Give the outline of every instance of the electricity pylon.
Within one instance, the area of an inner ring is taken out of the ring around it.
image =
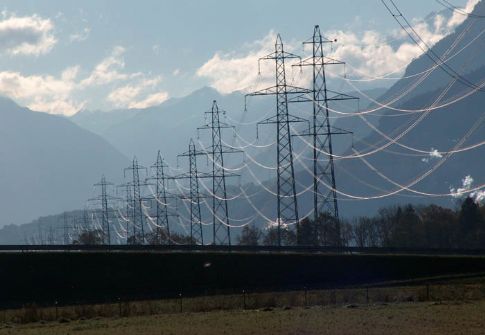
[[[156,235],[157,243],[162,244],[163,241],[167,244],[171,244],[170,230],[169,217],[178,215],[169,212],[168,207],[168,199],[175,197],[167,195],[167,177],[164,169],[169,166],[165,164],[160,152],[158,151],[157,159],[154,165],[151,166],[154,171],[153,176],[146,179],[155,181],[155,191],[153,197],[156,204]]]
[[[319,26],[315,25],[312,39],[306,41],[302,44],[312,46],[312,55],[306,59],[301,61],[295,66],[310,66],[313,72],[312,89],[312,96],[311,100],[301,96],[293,102],[304,102],[311,101],[313,106],[312,129],[308,134],[302,134],[302,136],[311,136],[313,141],[313,192],[314,198],[313,211],[315,222],[322,214],[334,221],[336,225],[337,245],[341,240],[335,172],[333,154],[332,135],[352,134],[352,132],[332,126],[329,117],[329,102],[334,101],[354,100],[358,98],[345,94],[333,91],[327,88],[326,72],[325,67],[329,65],[344,65],[345,63],[341,61],[324,56],[324,44],[336,42],[336,40],[330,40],[322,37]],[[315,226],[316,241],[319,241],[318,232],[318,227]]]
[[[281,230],[282,226],[287,225],[296,224],[297,236],[299,235],[299,223],[298,206],[296,190],[292,143],[290,127],[290,123],[297,122],[308,122],[307,120],[289,114],[288,105],[288,94],[294,94],[301,95],[306,94],[310,94],[312,90],[287,85],[286,78],[285,61],[289,59],[302,59],[298,56],[284,51],[284,47],[280,35],[278,34],[275,45],[275,51],[259,60],[271,60],[275,61],[276,69],[276,85],[271,87],[248,94],[247,96],[255,96],[276,95],[276,115],[258,123],[258,126],[262,124],[276,124],[277,132],[277,243],[281,247]]]
[[[107,181],[104,175],[103,175],[99,183],[94,184],[94,187],[100,188],[100,194],[98,197],[88,200],[93,201],[100,202],[101,206],[101,221],[102,239],[102,243],[106,245],[110,245],[112,241],[111,240],[111,236],[110,217],[109,213],[113,210],[112,206],[109,206],[109,201],[115,199],[115,197],[108,193],[108,188],[114,184]]]
[[[192,139],[190,139],[189,146],[189,150],[186,152],[177,156],[178,157],[188,157],[189,161],[189,172],[169,178],[172,179],[188,179],[190,188],[189,195],[181,195],[181,199],[186,199],[190,201],[190,239],[193,243],[202,245],[204,244],[202,224],[202,220],[200,203],[200,199],[207,197],[199,193],[199,180],[200,174],[197,169],[197,156],[206,155],[206,154],[196,150],[195,145]]]
[[[127,238],[127,244],[145,244],[145,229],[143,209],[143,199],[141,195],[141,186],[146,184],[140,184],[140,170],[147,170],[146,168],[138,164],[136,157],[135,156],[130,167],[124,169],[124,175],[126,179],[126,172],[131,171],[132,176],[132,180],[129,182],[127,184],[132,192],[131,197],[131,201],[132,201],[130,217],[132,226],[132,235]],[[128,236],[130,231],[127,231]]]
[[[123,221],[125,221],[126,239],[126,244],[130,244],[131,242],[129,234],[131,221],[130,218],[132,215],[131,207],[130,207],[133,202],[132,199],[132,195],[131,188],[129,183],[125,183],[117,186],[118,189],[123,188],[125,193],[125,215],[124,219],[122,216]]]
[[[233,153],[242,153],[242,151],[226,146],[222,144],[222,129],[227,128],[233,129],[234,127],[220,121],[220,111],[216,101],[214,100],[211,110],[205,114],[210,116],[210,123],[198,128],[198,130],[211,130],[212,145],[204,149],[211,157],[212,163],[212,206],[213,228],[213,245],[231,245],[230,224],[229,220],[226,181],[227,177],[239,176],[232,173],[226,173],[224,165],[224,154]]]

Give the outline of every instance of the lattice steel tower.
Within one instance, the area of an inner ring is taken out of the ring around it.
[[[171,244],[169,216],[175,216],[168,211],[168,199],[173,197],[167,195],[167,177],[164,169],[168,167],[165,163],[159,150],[158,152],[157,159],[155,164],[151,166],[155,171],[154,176],[147,179],[155,181],[155,190],[154,199],[156,203],[156,228],[157,238],[160,243],[165,242],[167,244]]]
[[[101,206],[101,221],[102,239],[102,243],[106,245],[111,245],[110,221],[109,213],[111,210],[109,206],[109,200],[115,198],[108,194],[108,187],[113,185],[113,183],[107,181],[104,175],[103,175],[99,183],[93,185],[100,188],[100,195],[96,198],[89,200],[100,202]]]
[[[276,124],[277,132],[277,227],[277,233],[278,245],[281,245],[281,227],[286,224],[296,224],[298,237],[299,225],[298,204],[296,191],[292,144],[290,127],[290,123],[295,122],[307,122],[307,120],[294,116],[290,115],[288,109],[288,94],[308,94],[312,92],[306,89],[290,86],[286,82],[285,61],[288,59],[301,58],[298,56],[284,51],[284,47],[280,35],[278,34],[275,45],[275,51],[259,60],[271,60],[275,61],[276,78],[276,85],[247,95],[247,96],[276,95],[276,115],[269,118],[257,124]]]
[[[127,184],[132,192],[131,200],[132,202],[131,209],[131,213],[132,235],[127,239],[128,244],[145,244],[145,229],[143,209],[143,200],[141,196],[140,170],[146,170],[146,168],[138,164],[136,157],[133,158],[132,165],[124,170],[125,176],[127,171],[132,171],[132,181],[127,183]]]
[[[200,195],[199,188],[199,173],[197,169],[197,156],[206,154],[196,150],[193,139],[190,139],[189,148],[188,152],[178,155],[178,157],[188,157],[189,161],[189,173],[173,177],[170,179],[188,179],[190,188],[189,197],[181,195],[183,199],[188,199],[190,202],[190,239],[197,244],[204,245],[200,199],[204,197]]]
[[[313,144],[313,172],[314,218],[316,221],[320,214],[324,214],[334,218],[337,225],[337,236],[340,236],[340,232],[339,217],[332,143],[332,135],[347,134],[352,134],[352,132],[334,127],[330,123],[328,102],[333,101],[337,101],[358,99],[352,96],[332,91],[327,88],[325,67],[328,65],[342,65],[346,63],[330,58],[324,56],[324,44],[336,42],[322,37],[319,26],[316,24],[312,38],[308,41],[302,43],[312,45],[312,56],[300,62],[299,66],[311,66],[313,71],[312,92],[313,116],[312,123],[312,132],[306,135],[312,136]]]
[[[205,149],[211,157],[212,163],[212,206],[213,228],[213,245],[231,245],[230,224],[229,220],[226,181],[226,177],[233,177],[238,175],[231,173],[226,173],[224,166],[224,154],[231,153],[242,153],[242,151],[228,147],[222,144],[222,133],[221,129],[234,127],[220,121],[220,111],[216,101],[214,100],[211,110],[205,114],[210,116],[210,123],[197,129],[203,129],[210,130],[212,142],[211,146]]]

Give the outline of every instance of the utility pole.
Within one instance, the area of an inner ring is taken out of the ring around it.
[[[216,101],[214,100],[211,110],[205,114],[210,116],[210,123],[198,128],[198,130],[211,130],[212,145],[204,150],[211,156],[212,164],[212,205],[213,227],[213,245],[231,245],[230,226],[228,211],[228,207],[226,181],[227,177],[239,176],[231,173],[226,173],[224,166],[224,154],[231,153],[242,153],[242,151],[222,145],[222,134],[221,129],[228,128],[234,129],[234,127],[220,121],[220,111]]]
[[[289,59],[302,59],[298,56],[284,51],[284,47],[280,35],[278,34],[275,45],[275,51],[259,60],[270,60],[275,62],[276,78],[276,85],[268,88],[251,93],[246,96],[255,96],[276,95],[276,115],[258,123],[258,125],[269,124],[276,124],[277,132],[277,240],[278,246],[281,246],[281,230],[283,226],[294,224],[296,225],[297,236],[299,236],[299,224],[298,205],[296,191],[292,144],[290,124],[294,122],[308,122],[307,120],[289,114],[288,105],[288,94],[294,94],[301,95],[306,94],[310,94],[312,90],[287,85],[286,78],[285,61]]]
[[[108,193],[108,187],[115,185],[112,183],[107,181],[104,175],[103,175],[99,183],[94,184],[94,186],[100,188],[100,195],[96,198],[89,200],[94,201],[101,203],[101,221],[102,237],[102,241],[104,245],[111,245],[110,217],[109,214],[113,209],[109,205],[109,201],[116,198]]]
[[[132,177],[132,182],[127,183],[132,191],[132,197],[131,220],[133,231],[132,235],[128,239],[128,244],[145,244],[145,229],[143,209],[143,200],[141,196],[140,170],[145,170],[145,174],[148,169],[138,164],[136,157],[133,158],[132,165],[124,170],[125,176],[127,171],[131,171]]]
[[[336,40],[330,40],[322,37],[319,26],[315,25],[312,39],[306,41],[302,44],[312,46],[312,55],[295,66],[310,66],[313,72],[312,89],[312,96],[311,100],[300,97],[296,102],[304,102],[311,101],[313,106],[312,129],[308,134],[302,134],[302,136],[311,136],[313,141],[313,208],[314,219],[316,223],[320,215],[326,215],[325,219],[334,220],[336,225],[337,244],[339,245],[341,240],[334,161],[333,156],[332,135],[352,134],[352,132],[332,126],[329,117],[329,102],[334,101],[354,100],[358,98],[345,94],[329,90],[327,86],[325,67],[329,65],[344,65],[345,63],[341,61],[325,57],[323,48],[324,44],[336,42]],[[318,235],[319,229],[315,224],[315,233],[316,241],[320,240]]]
[[[156,238],[159,244],[165,243],[166,244],[171,244],[169,216],[178,216],[169,212],[168,207],[168,199],[175,197],[167,195],[167,177],[164,168],[169,167],[164,162],[164,161],[159,150],[158,153],[156,163],[151,167],[155,172],[153,176],[146,179],[155,181],[155,194],[153,195],[156,205]]]

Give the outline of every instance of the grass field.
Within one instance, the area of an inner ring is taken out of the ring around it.
[[[173,334],[181,335],[196,334],[200,335],[229,334],[233,335],[258,334],[272,335],[291,334],[307,335],[314,334],[384,334],[388,335],[399,334],[471,334],[483,334],[485,327],[485,300],[470,302],[434,302],[400,303],[369,305],[349,305],[303,308],[282,308],[258,310],[214,311],[210,312],[169,314],[120,318],[102,318],[87,320],[33,323],[25,325],[4,324],[0,330],[0,334],[50,335],[61,334],[97,335],[122,334],[148,335],[155,334]]]

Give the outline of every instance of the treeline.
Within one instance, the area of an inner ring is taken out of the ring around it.
[[[341,246],[402,248],[475,249],[485,249],[485,205],[480,205],[468,196],[455,210],[434,205],[416,206],[410,204],[401,206],[397,205],[380,209],[376,215],[358,217],[351,220],[343,220],[339,222],[332,217],[322,214],[315,220],[306,218],[299,223],[298,230],[292,225],[287,227],[283,225],[279,231],[276,225],[262,228],[254,224],[244,226],[240,234],[237,238],[237,244],[251,246],[265,245],[274,246],[279,245],[324,246],[337,247]],[[185,245],[196,244],[195,240],[184,234],[175,232],[169,234],[162,229],[157,229],[145,235],[146,243],[153,245]],[[76,244],[103,244],[103,232],[99,230],[89,230],[81,233],[72,243]],[[127,243],[134,244],[134,240]]]
[[[388,207],[380,209],[376,215],[359,217],[349,221],[341,221],[340,224],[332,218],[322,214],[317,220],[305,219],[300,223],[298,235],[292,227],[281,230],[281,244],[286,245],[334,246],[381,247],[412,248],[441,248],[445,249],[456,248],[485,248],[485,205],[480,205],[468,196],[455,210],[434,205],[422,206],[405,205]],[[254,225],[243,227],[239,240],[240,245],[277,245],[277,228],[262,230]]]

